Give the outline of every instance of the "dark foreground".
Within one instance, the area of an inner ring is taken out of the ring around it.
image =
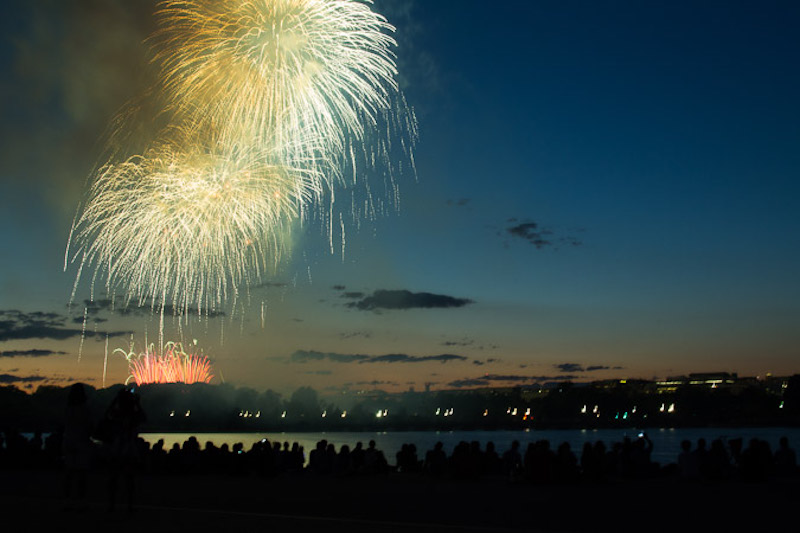
[[[689,482],[671,478],[541,485],[511,482],[501,478],[465,481],[396,474],[366,478],[331,478],[283,477],[264,479],[257,476],[142,474],[137,477],[135,506],[132,512],[124,505],[108,511],[104,473],[95,471],[90,478],[87,501],[80,509],[68,508],[61,495],[63,473],[55,470],[19,470],[1,471],[0,506],[4,525],[15,524],[18,530],[46,531],[85,529],[120,532],[187,531],[354,532],[583,531],[729,531],[758,532],[780,527],[784,531],[800,531],[797,507],[800,502],[800,481],[796,478],[753,482]]]

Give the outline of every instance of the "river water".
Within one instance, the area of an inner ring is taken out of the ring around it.
[[[152,444],[163,438],[165,450],[170,449],[176,443],[181,446],[191,436],[196,437],[202,448],[207,441],[219,446],[226,443],[230,447],[237,443],[242,443],[246,451],[256,442],[266,439],[272,442],[296,442],[304,448],[306,458],[317,442],[323,439],[334,445],[337,451],[345,444],[352,449],[358,441],[366,447],[370,440],[375,440],[377,448],[383,451],[390,464],[395,464],[395,455],[406,442],[415,444],[419,458],[423,459],[426,451],[432,448],[437,441],[441,441],[448,456],[460,441],[478,441],[484,450],[487,442],[493,442],[498,453],[503,454],[515,439],[520,442],[523,453],[529,442],[548,440],[553,450],[563,442],[569,443],[574,453],[579,457],[584,443],[602,440],[608,447],[626,437],[637,438],[640,430],[600,429],[591,430],[576,429],[570,430],[418,431],[373,432],[221,433],[144,433],[140,436]],[[709,447],[712,440],[719,438],[726,440],[741,438],[745,447],[752,437],[766,440],[774,452],[777,448],[780,437],[787,436],[791,447],[797,448],[800,443],[800,428],[662,428],[645,430],[653,445],[652,460],[663,466],[677,461],[681,442],[685,439],[691,440],[693,449],[698,439],[705,438]]]

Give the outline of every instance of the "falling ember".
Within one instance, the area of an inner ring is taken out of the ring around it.
[[[134,380],[137,385],[156,383],[209,383],[213,379],[212,366],[208,357],[200,354],[187,353],[181,343],[169,342],[164,346],[163,353],[157,353],[154,345],[150,345],[143,353],[138,353],[131,348],[128,352],[122,349],[114,350],[124,355],[128,362],[130,375],[127,381]]]
[[[263,329],[265,326],[265,303],[263,300],[261,303],[261,328]]]
[[[82,352],[85,336],[86,326],[88,314],[88,308],[84,307],[84,312],[81,332],[81,336],[78,353],[78,363],[81,363]]]
[[[108,350],[108,340],[109,338],[107,334],[105,338],[104,355],[103,373],[102,384],[103,388],[105,388],[107,372]]]

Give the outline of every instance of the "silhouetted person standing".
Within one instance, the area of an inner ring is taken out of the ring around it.
[[[126,389],[121,389],[109,407],[106,414],[106,419],[112,429],[108,445],[109,484],[108,488],[109,502],[109,510],[113,510],[116,502],[117,487],[122,476],[124,483],[127,493],[128,510],[132,510],[135,485],[135,472],[139,462],[138,443],[138,427],[145,419],[145,415],[140,405],[138,396]]]
[[[91,438],[92,428],[85,390],[82,383],[74,383],[69,390],[65,418],[64,434],[62,440],[62,451],[65,471],[64,488],[64,495],[68,506],[78,502],[82,504],[85,498],[88,472],[91,465],[93,449]]]

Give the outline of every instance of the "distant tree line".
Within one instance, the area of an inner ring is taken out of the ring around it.
[[[635,386],[606,388],[565,384],[547,391],[522,388],[436,391],[389,394],[376,391],[350,402],[345,410],[332,400],[323,398],[311,387],[300,387],[287,397],[270,390],[260,392],[227,384],[162,384],[137,387],[147,419],[142,428],[143,432],[290,431],[430,430],[481,429],[649,427],[800,426],[800,375],[794,375],[780,393],[754,385],[741,389],[686,386],[669,393],[657,394]],[[26,432],[58,430],[63,423],[68,387],[42,386],[30,394],[12,386],[0,387],[0,430],[9,429]],[[101,389],[87,388],[90,409],[94,419],[99,420],[122,385]]]

